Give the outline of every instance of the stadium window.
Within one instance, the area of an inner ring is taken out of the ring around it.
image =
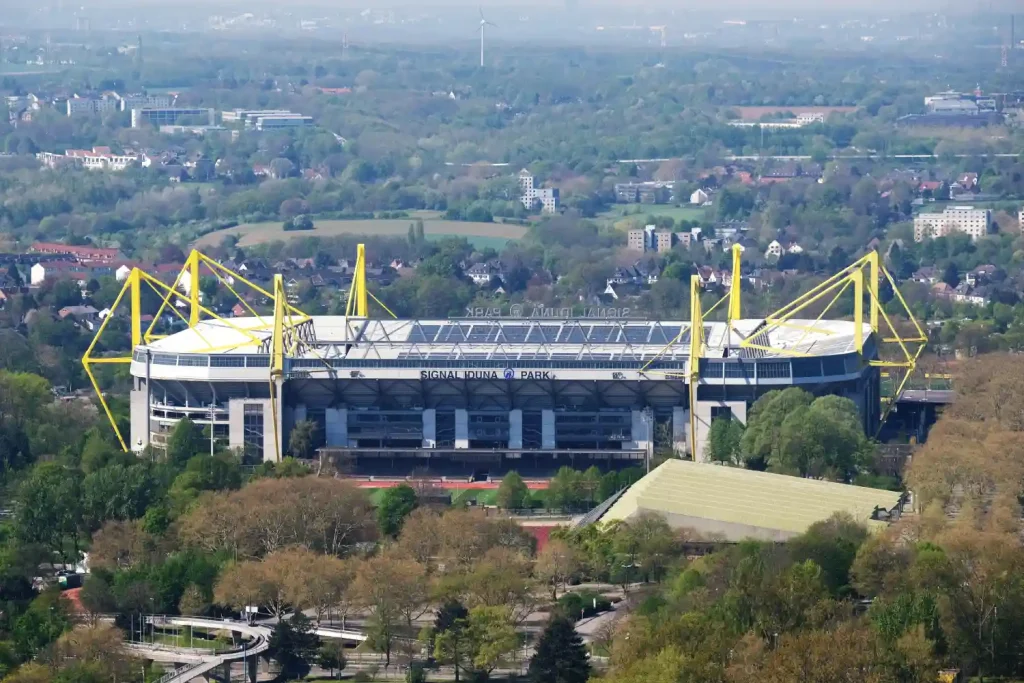
[[[723,378],[723,363],[719,362],[700,361],[700,376],[710,378]]]
[[[790,377],[790,366],[787,361],[776,362],[761,362],[756,365],[757,377],[760,379],[778,379]]]
[[[747,365],[740,362],[732,362],[730,363],[724,363],[724,376],[727,378],[733,378],[744,379],[748,377]]]
[[[219,356],[212,356],[210,360],[210,367],[245,367],[245,360],[244,356],[223,355]]]
[[[243,432],[244,454],[262,462],[264,451],[264,418],[263,405],[256,403],[246,403],[243,407]]]

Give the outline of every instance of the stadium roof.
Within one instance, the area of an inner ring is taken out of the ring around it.
[[[813,523],[824,520],[839,512],[845,512],[870,526],[885,525],[873,519],[876,510],[890,511],[899,505],[902,493],[689,461],[668,460],[636,483],[619,498],[599,520],[603,522],[627,519],[645,510],[664,515],[671,526],[678,528],[692,528],[703,534],[723,536],[728,541],[738,541],[747,538],[782,541],[802,533]]]
[[[326,358],[375,359],[458,359],[641,360],[651,358],[663,352],[662,359],[683,361],[688,357],[691,333],[688,321],[514,319],[390,320],[347,318],[340,316],[314,316],[313,321],[317,352]],[[826,356],[855,352],[854,323],[847,321],[792,321],[786,326],[759,333],[763,319],[736,321],[731,333],[724,322],[705,322],[705,358],[724,358],[729,347],[733,356],[741,340],[755,334],[759,346],[778,348],[780,352],[745,349],[738,355],[749,357],[792,357],[796,355]],[[151,343],[148,348],[161,353],[203,353],[212,348],[218,353],[256,353],[251,338],[231,326],[247,328],[258,338],[270,337],[264,322],[256,318],[234,318],[228,323],[215,320],[201,321],[196,328],[182,331]],[[864,340],[871,334],[870,325],[864,324]],[[314,357],[309,350],[304,355]]]

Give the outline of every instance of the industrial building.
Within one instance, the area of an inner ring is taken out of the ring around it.
[[[214,110],[207,108],[185,108],[168,107],[164,108],[140,108],[131,110],[131,128],[139,128],[145,125],[150,125],[158,128],[164,125],[174,125],[179,124],[186,120],[194,124],[210,126],[214,125]]]
[[[189,328],[164,336],[144,332],[133,310],[133,355],[118,359],[85,357],[87,372],[94,361],[131,363],[131,438],[122,444],[135,450],[163,445],[181,417],[212,428],[214,437],[254,458],[277,460],[286,452],[292,427],[303,420],[315,422],[318,447],[372,472],[455,467],[491,470],[552,471],[562,465],[620,467],[648,459],[656,447],[673,449],[702,461],[711,421],[722,416],[745,421],[748,407],[766,392],[791,386],[849,397],[860,408],[865,432],[874,433],[883,418],[886,403],[880,393],[880,367],[911,368],[917,357],[906,350],[924,338],[900,340],[906,359],[884,360],[883,310],[874,305],[882,266],[873,252],[770,318],[742,319],[738,286],[732,287],[725,320],[710,321],[701,312],[699,278],[691,281],[691,322],[637,319],[622,309],[584,311],[583,318],[561,309],[490,311],[497,316],[438,320],[404,320],[369,317],[364,258],[358,258],[345,316],[307,316],[289,304],[279,275],[271,294],[195,251],[178,279],[169,286],[135,269],[125,282],[125,291],[149,284],[165,296],[165,304],[189,309]],[[195,288],[183,294],[179,282],[198,273],[200,265],[221,280],[254,287],[274,306],[274,314],[256,315],[227,319],[208,315]],[[799,316],[804,307],[847,291],[860,293],[853,320],[833,320]],[[734,250],[734,273],[739,274],[739,250]]]
[[[274,129],[286,129],[307,127],[313,125],[313,117],[296,114],[275,114],[273,115],[261,115],[256,117],[253,121],[253,128],[258,131],[262,131]]]

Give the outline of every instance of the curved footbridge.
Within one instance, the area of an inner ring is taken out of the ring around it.
[[[142,643],[128,643],[129,650],[137,656],[156,661],[180,665],[160,678],[158,683],[186,683],[197,678],[230,681],[230,670],[233,663],[242,662],[249,681],[255,683],[259,656],[268,650],[272,627],[264,624],[250,624],[243,621],[181,616],[158,616],[148,618],[148,622],[157,627],[165,626],[200,628],[206,630],[230,631],[241,637],[241,644],[229,649],[213,651],[191,648],[181,648]],[[366,640],[366,635],[359,632],[321,626],[313,630],[320,638],[339,639],[358,643]]]

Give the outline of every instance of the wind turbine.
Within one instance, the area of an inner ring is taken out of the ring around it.
[[[485,39],[485,26],[497,27],[496,25],[486,20],[482,12],[482,8],[480,8],[480,22],[479,26],[480,40],[480,66],[485,67],[485,55],[484,51],[485,45],[484,39]]]

